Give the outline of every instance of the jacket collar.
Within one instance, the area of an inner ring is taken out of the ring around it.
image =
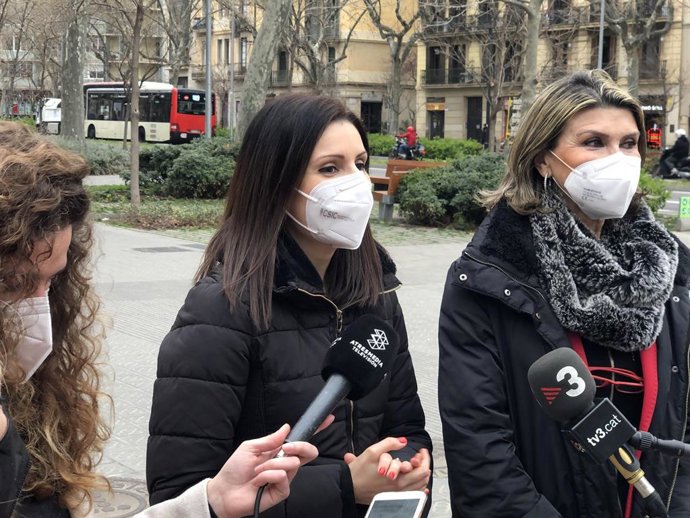
[[[324,294],[323,283],[317,271],[304,252],[288,231],[283,230],[279,237],[277,245],[277,253],[273,291],[284,292],[299,289],[318,294]],[[395,288],[401,284],[396,275],[396,266],[385,249],[380,244],[376,243],[383,274],[384,291]]]

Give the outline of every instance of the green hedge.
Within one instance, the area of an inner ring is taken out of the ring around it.
[[[61,147],[68,149],[84,157],[89,164],[92,175],[121,175],[129,171],[130,163],[130,152],[121,148],[121,143],[107,143],[88,140],[81,142],[71,139],[67,139],[61,136],[50,136],[48,138]]]
[[[665,182],[660,178],[651,176],[647,170],[644,167],[641,172],[639,187],[645,196],[645,200],[652,211],[655,213],[664,206],[671,193],[667,188]]]
[[[239,144],[222,137],[217,137],[212,139],[198,139],[189,144],[177,145],[161,145],[142,150],[140,154],[140,187],[151,194],[184,198],[218,198],[224,196],[235,166],[235,159],[239,150]],[[130,179],[130,174],[127,172],[121,175],[127,183]]]
[[[437,160],[442,161],[447,160],[451,160],[465,156],[475,156],[480,154],[484,149],[481,143],[471,139],[467,140],[434,138],[434,139],[421,138],[420,140],[426,149],[426,158],[430,160]]]
[[[403,177],[398,190],[401,214],[411,223],[432,226],[452,226],[459,229],[468,229],[476,227],[484,217],[485,211],[476,200],[478,192],[485,189],[492,189],[497,187],[505,172],[505,164],[502,156],[494,153],[482,153],[478,155],[468,156],[455,160],[446,166],[412,172]]]
[[[395,142],[394,137],[390,135],[372,133],[368,134],[369,148],[369,152],[371,156],[381,156],[388,157]]]

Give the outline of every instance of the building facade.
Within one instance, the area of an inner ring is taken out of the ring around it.
[[[382,39],[376,26],[369,20],[363,0],[336,1],[332,0],[295,0],[289,24],[282,39],[272,68],[268,96],[278,95],[288,92],[313,92],[338,97],[355,113],[361,117],[370,132],[386,132],[387,126],[391,78],[391,60],[388,44]],[[232,127],[244,84],[244,78],[255,35],[261,23],[262,11],[253,0],[238,0],[232,9],[222,6],[228,3],[214,3],[211,59],[213,88],[221,104],[221,124]],[[205,89],[206,33],[205,21],[198,8],[199,17],[193,24],[190,66],[182,70],[178,84]],[[400,105],[400,124],[414,123],[417,112],[415,86],[415,66],[413,58],[403,74],[403,93]],[[394,10],[386,7],[394,6],[399,0],[383,0],[384,22],[395,25]],[[403,15],[412,16],[416,3],[412,0],[402,0]]]
[[[520,119],[520,98],[523,70],[521,43],[524,39],[524,14],[516,10],[512,12],[494,1],[440,0],[436,13],[425,20],[424,28],[425,38],[418,50],[417,103],[421,108],[417,116],[419,133],[431,137],[473,138],[479,141],[486,140],[486,130],[493,132],[498,148],[514,131]],[[661,144],[674,140],[673,133],[678,126],[687,129],[690,112],[690,14],[689,7],[679,0],[671,0],[654,13],[657,28],[664,32],[648,39],[639,50],[639,97],[644,109],[647,128],[661,128]],[[599,51],[600,1],[548,0],[542,7],[538,59],[538,89],[569,72],[597,67]],[[621,86],[628,86],[628,66],[630,61],[620,36],[606,28],[602,47],[603,67]],[[626,2],[620,4],[623,13],[628,13],[629,21],[650,16],[654,3],[637,3],[634,12]],[[492,110],[497,113],[494,121],[491,116]]]

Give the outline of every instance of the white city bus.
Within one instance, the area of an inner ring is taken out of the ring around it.
[[[205,133],[205,92],[200,90],[177,88],[169,84],[156,82],[143,82],[141,86],[139,107],[140,113],[140,121],[138,129],[139,141],[164,142],[187,142]],[[125,120],[129,118],[126,91],[121,83],[90,83],[84,85],[85,105],[85,115],[84,128],[87,138],[122,139],[124,134]],[[215,95],[212,95],[212,110],[211,126],[214,133],[216,125],[215,104]],[[131,126],[127,123],[127,138],[131,139]]]

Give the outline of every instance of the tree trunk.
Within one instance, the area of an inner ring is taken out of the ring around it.
[[[394,135],[398,133],[400,110],[400,101],[402,93],[402,65],[398,56],[391,55],[392,67],[390,89],[390,95],[388,117],[388,135]]]
[[[138,77],[140,45],[141,41],[141,33],[144,16],[144,11],[143,0],[140,0],[137,4],[136,9],[135,22],[133,28],[133,34],[131,64],[131,100],[130,104],[131,116],[131,138],[130,157],[131,178],[130,182],[131,196],[131,202],[134,207],[138,208],[141,204],[139,185],[139,125],[140,115],[139,108],[140,86]]]
[[[627,57],[627,89],[632,96],[636,98],[638,97],[639,83],[639,70],[640,50],[640,46],[625,46],[625,49]]]
[[[538,64],[539,31],[541,15],[541,6],[542,0],[529,0],[529,6],[526,10],[527,20],[527,35],[525,43],[525,54],[523,70],[523,85],[521,97],[521,111],[524,115],[533,102],[536,96]]]
[[[68,22],[67,35],[65,49],[65,65],[63,69],[61,114],[61,132],[66,138],[80,141],[84,141],[84,97],[82,87],[84,60],[84,48],[86,28],[85,22],[86,18],[83,14],[83,4],[80,11],[77,0],[73,0],[70,4],[70,18]]]
[[[272,66],[284,27],[288,25],[291,4],[291,0],[275,0],[266,4],[262,23],[255,39],[244,82],[238,122],[238,137],[242,138],[252,118],[264,105]]]

